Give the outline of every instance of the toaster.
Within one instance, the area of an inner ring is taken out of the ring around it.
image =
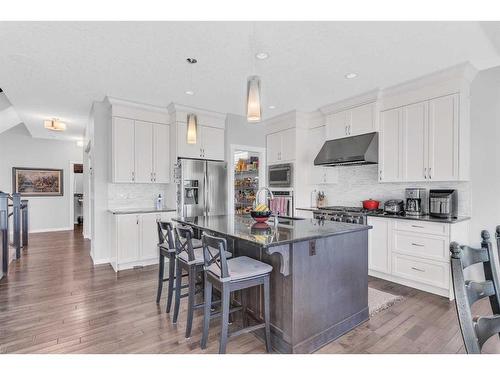
[[[404,211],[404,200],[393,199],[389,200],[384,203],[384,211],[391,214],[398,214]]]

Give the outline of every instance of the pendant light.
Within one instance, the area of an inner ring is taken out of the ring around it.
[[[197,118],[196,114],[192,113],[187,113],[187,125],[186,140],[187,144],[197,144],[197,132],[198,128],[197,123]],[[186,94],[190,95],[194,95],[193,87],[193,77],[192,70],[197,61],[195,58],[187,58],[186,61],[191,66],[190,71],[190,87]]]
[[[247,80],[247,121],[253,123],[260,122],[262,117],[261,102],[261,82],[260,78],[256,75],[250,75]],[[252,34],[250,38],[250,54],[252,61],[252,66],[255,73],[255,62],[254,57],[255,51],[255,22],[252,25]]]
[[[261,95],[260,91],[261,87],[260,78],[257,76],[250,76],[247,81],[247,122],[257,122],[261,121],[262,112],[261,109]]]
[[[196,144],[197,142],[197,117],[194,113],[190,113],[188,114],[187,115],[187,135],[186,140],[188,144]]]

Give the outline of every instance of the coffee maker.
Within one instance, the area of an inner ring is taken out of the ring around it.
[[[405,191],[405,196],[406,200],[405,205],[405,214],[408,216],[421,216],[426,215],[428,211],[427,204],[428,200],[427,197],[427,193],[426,189],[422,188],[406,188]]]

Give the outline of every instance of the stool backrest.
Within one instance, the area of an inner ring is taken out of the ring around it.
[[[221,280],[229,278],[229,275],[226,255],[227,247],[227,243],[226,239],[217,237],[204,233],[202,236],[202,240],[204,260],[204,266],[206,270],[210,265],[215,264],[219,267]]]
[[[193,229],[190,226],[178,224],[175,229],[175,246],[177,255],[181,254],[182,252],[186,252],[188,256],[188,259],[190,262],[195,260],[194,252],[192,242],[194,235]]]
[[[496,235],[497,249],[498,259],[500,263],[500,226],[499,224],[496,228]]]
[[[500,314],[500,306],[499,285],[498,275],[494,260],[492,247],[489,233],[484,230],[481,233],[482,239],[481,248],[477,249],[466,246],[461,246],[455,242],[450,243],[452,277],[455,296],[455,300],[459,322],[467,353],[480,353],[483,345],[490,337],[496,333],[500,332],[500,316],[496,317],[481,317],[473,319],[471,307],[475,302],[484,298],[488,297],[494,314]],[[464,274],[463,270],[477,263],[482,263],[485,276],[485,281],[479,281],[465,280]]]
[[[169,249],[175,249],[175,245],[172,233],[173,229],[172,222],[157,221],[158,236],[159,240],[159,245],[165,244],[167,245]]]

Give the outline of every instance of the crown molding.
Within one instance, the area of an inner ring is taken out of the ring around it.
[[[168,114],[168,110],[164,107],[151,105],[132,101],[118,98],[109,96],[106,96],[104,100],[105,103],[109,103],[111,106],[116,105],[131,107],[139,109],[148,111],[152,111],[161,113]]]
[[[225,121],[227,114],[219,112],[204,109],[172,102],[167,107],[168,113],[181,112],[190,113],[192,112],[198,115],[201,115]]]
[[[376,89],[366,92],[362,94],[351,97],[337,102],[320,107],[319,110],[323,115],[326,115],[355,107],[369,103],[376,102],[380,95],[380,91],[377,87]]]

